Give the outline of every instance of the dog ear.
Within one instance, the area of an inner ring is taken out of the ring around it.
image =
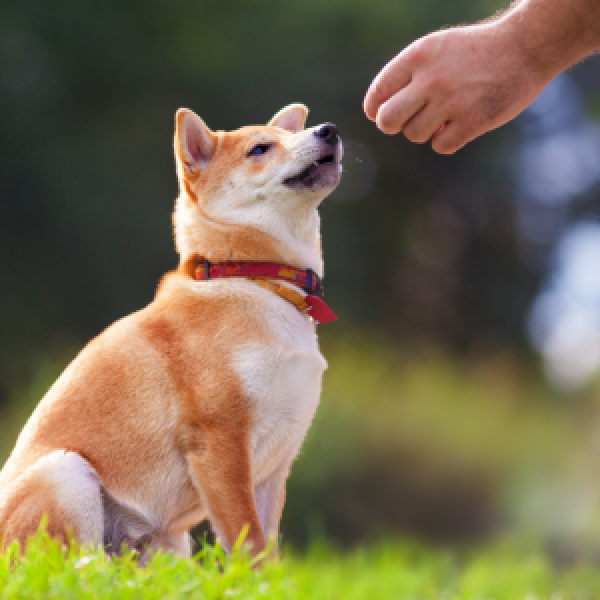
[[[177,157],[188,170],[193,170],[197,167],[207,164],[213,156],[216,147],[217,137],[194,112],[187,109],[182,108],[177,111],[175,119],[175,153]]]
[[[279,111],[271,120],[267,125],[278,127],[292,133],[297,133],[303,129],[309,111],[307,107],[302,104],[295,103],[297,104],[290,104]]]

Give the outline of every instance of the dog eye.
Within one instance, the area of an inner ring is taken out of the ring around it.
[[[249,151],[248,156],[254,156],[261,155],[267,152],[272,146],[272,144],[259,144],[255,146],[254,146],[250,152]]]

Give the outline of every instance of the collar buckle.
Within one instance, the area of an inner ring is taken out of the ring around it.
[[[306,269],[306,285],[304,289],[306,293],[311,295],[315,295],[322,299],[323,295],[323,287],[319,278],[313,270],[309,268],[310,269]]]

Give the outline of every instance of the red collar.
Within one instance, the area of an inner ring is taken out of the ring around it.
[[[304,299],[308,307],[306,311],[317,323],[326,323],[338,318],[322,300],[323,290],[320,280],[316,273],[310,269],[300,269],[286,265],[266,262],[234,262],[212,263],[206,260],[197,264],[194,270],[194,279],[198,281],[207,280],[215,278],[243,278],[263,280],[279,280],[295,284],[308,294]],[[279,294],[287,300],[296,305],[287,295]]]

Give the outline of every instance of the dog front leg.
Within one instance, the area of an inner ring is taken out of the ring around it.
[[[185,435],[188,447],[186,454],[189,473],[205,504],[212,527],[225,550],[229,553],[245,525],[250,526],[245,540],[254,556],[265,549],[265,537],[257,510],[253,490],[251,460],[249,454],[248,437],[244,427],[219,427],[211,426],[189,428]]]
[[[285,486],[288,474],[287,466],[272,474],[265,480],[255,487],[255,499],[260,520],[265,534],[269,540],[273,538],[275,542],[274,550],[273,554],[277,555],[277,549],[279,530],[279,525],[285,500]]]

